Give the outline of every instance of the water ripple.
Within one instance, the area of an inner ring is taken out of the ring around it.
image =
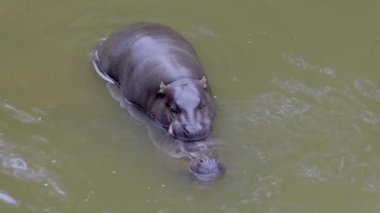
[[[19,201],[18,201],[6,192],[5,191],[0,189],[0,201],[1,201],[12,206],[18,207],[20,205]]]
[[[13,115],[14,118],[24,123],[41,123],[42,121],[42,117],[40,116],[35,116],[30,113],[23,111],[7,103],[3,103],[3,107],[11,111],[12,111]]]
[[[366,79],[355,79],[354,82],[355,89],[361,94],[366,97],[377,101],[380,102],[380,91],[377,86],[373,81]]]
[[[17,146],[11,144],[6,142],[3,138],[0,138],[0,164],[0,173],[4,174],[13,178],[20,181],[40,184],[46,187],[47,191],[45,192],[51,192],[55,195],[57,195],[60,197],[66,195],[65,191],[62,187],[52,175],[46,168],[38,164],[34,163],[32,159],[25,158],[20,153],[19,155]]]
[[[337,74],[336,70],[328,66],[321,66],[313,65],[310,63],[309,63],[304,59],[302,57],[296,56],[295,57],[293,53],[282,53],[281,56],[283,60],[297,67],[303,69],[301,70],[312,71],[317,72],[321,74],[330,78],[331,79],[335,79]]]
[[[380,101],[380,88],[374,81],[339,71],[329,66],[313,65],[301,57],[297,57],[292,54],[282,54],[282,58],[287,62],[298,68],[295,72],[306,71],[317,77],[328,77],[328,80],[318,81],[310,81],[309,77],[297,75],[286,77],[275,77],[268,83],[274,90],[259,95],[251,100],[224,101],[220,99],[218,104],[220,108],[219,117],[223,122],[229,124],[229,132],[234,132],[242,137],[241,141],[234,142],[234,146],[240,146],[239,154],[242,159],[238,159],[239,163],[252,162],[245,171],[261,168],[267,175],[265,168],[269,167],[279,180],[290,181],[281,175],[292,173],[292,177],[316,184],[330,184],[343,185],[347,187],[354,187],[366,193],[380,192],[380,168],[378,164],[378,158],[373,150],[377,147],[376,135],[380,128],[380,111],[377,106]],[[251,197],[247,194],[242,195],[242,203],[254,203],[260,206],[267,194],[262,194]],[[269,196],[275,194],[270,190]],[[242,186],[241,191],[247,190]]]

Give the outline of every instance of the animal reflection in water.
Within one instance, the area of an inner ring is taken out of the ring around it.
[[[224,174],[226,170],[226,166],[220,162],[217,156],[217,144],[210,139],[194,142],[184,142],[172,137],[165,131],[161,129],[144,113],[128,102],[121,94],[119,87],[116,85],[111,83],[107,83],[107,87],[113,98],[120,102],[120,106],[128,111],[129,115],[135,119],[139,123],[143,124],[147,129],[149,137],[152,142],[158,149],[162,150],[170,156],[176,158],[190,159],[188,167],[189,173],[199,180],[202,181],[212,181],[217,179]]]

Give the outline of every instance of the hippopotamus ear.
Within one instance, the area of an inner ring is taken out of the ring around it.
[[[156,92],[160,94],[165,94],[165,91],[167,87],[167,85],[165,85],[161,80],[159,88],[160,89]]]
[[[207,87],[207,80],[205,76],[204,76],[199,80],[203,88],[206,89]]]

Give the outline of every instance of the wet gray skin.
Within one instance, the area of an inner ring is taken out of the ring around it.
[[[117,32],[102,40],[93,54],[92,62],[95,70],[104,80],[117,85],[120,89],[123,97],[149,115],[173,137],[185,141],[197,141],[207,138],[211,131],[214,117],[214,109],[211,89],[201,63],[194,49],[186,39],[168,26],[151,23],[139,23],[130,25],[127,29]]]
[[[186,143],[184,148],[188,153],[187,157],[191,159],[188,168],[189,173],[199,180],[204,182],[209,181],[213,181],[217,179],[223,175],[226,171],[226,166],[218,160],[215,150],[214,144],[207,141],[203,141],[190,144]]]
[[[210,157],[206,155],[203,155],[203,156],[192,160],[189,164],[188,171],[199,180],[204,182],[209,181],[213,181],[217,179],[224,174],[226,170],[226,166],[220,162],[219,162],[217,158]]]
[[[177,158],[186,158],[190,160],[188,167],[188,172],[200,181],[214,181],[221,177],[226,171],[226,166],[218,160],[217,154],[218,148],[217,144],[213,140],[209,138],[205,140],[190,143],[179,140],[167,140],[161,137],[160,131],[153,124],[149,118],[138,109],[133,107],[122,95],[120,89],[114,84],[107,83],[107,88],[114,99],[120,102],[120,106],[126,109],[130,115],[140,123],[144,123],[147,127],[149,135],[153,143],[157,147],[167,149],[168,154],[172,157]],[[166,147],[170,145],[170,148]]]

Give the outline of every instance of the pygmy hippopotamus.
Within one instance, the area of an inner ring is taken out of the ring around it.
[[[119,86],[123,96],[131,103],[142,109],[173,136],[184,141],[196,141],[204,139],[208,136],[211,130],[214,111],[210,88],[206,75],[195,51],[189,42],[171,28],[160,24],[144,23],[130,25],[127,29],[111,35],[100,43],[93,55],[93,64],[97,72],[102,78]]]
[[[226,166],[223,163],[219,162],[217,158],[213,158],[206,155],[203,155],[202,157],[195,159],[194,159],[190,162],[188,167],[188,171],[199,180],[202,181],[211,181],[215,180],[219,177],[224,174],[226,170]]]

